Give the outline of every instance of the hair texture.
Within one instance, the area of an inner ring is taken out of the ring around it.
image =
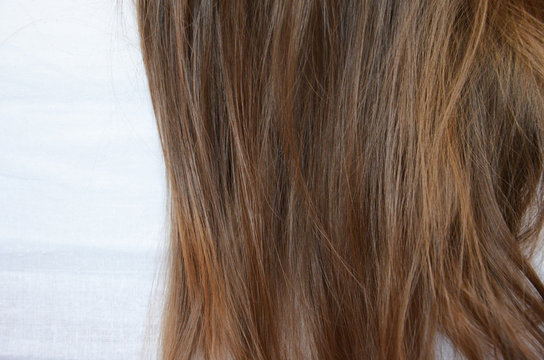
[[[544,4],[539,0],[137,0],[142,50],[167,171],[170,211],[169,267],[160,343],[162,359],[431,359],[437,357],[436,339],[444,338],[466,359],[544,359],[544,286],[532,263],[544,217],[542,191],[544,156]]]

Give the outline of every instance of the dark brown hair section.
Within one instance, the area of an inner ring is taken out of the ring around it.
[[[137,0],[142,49],[166,165],[171,207],[171,228],[168,288],[161,335],[161,359],[431,359],[436,356],[435,338],[447,339],[466,359],[544,359],[544,286],[530,262],[543,221],[544,14],[542,1],[442,0]]]

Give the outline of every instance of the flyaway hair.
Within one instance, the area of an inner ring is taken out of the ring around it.
[[[141,46],[166,166],[170,208],[169,268],[161,334],[161,358],[165,360],[206,359],[373,359],[436,359],[436,339],[444,339],[466,359],[544,359],[544,286],[532,262],[543,223],[544,109],[544,2],[532,0],[137,0]]]

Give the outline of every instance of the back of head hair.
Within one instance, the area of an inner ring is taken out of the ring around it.
[[[544,218],[542,199],[544,103],[544,7],[540,0],[445,0],[137,0],[142,50],[166,165],[171,213],[168,288],[161,333],[162,359],[431,359],[437,356],[435,338],[444,338],[467,359],[544,359],[544,285],[530,262]]]

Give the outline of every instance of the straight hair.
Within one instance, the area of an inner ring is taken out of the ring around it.
[[[137,0],[141,47],[163,151],[168,182],[170,219],[167,286],[160,337],[160,355],[163,360],[208,359],[432,359],[438,356],[436,340],[442,338],[466,359],[544,359],[544,286],[532,262],[544,218],[542,190],[544,157],[544,3],[536,0]]]

